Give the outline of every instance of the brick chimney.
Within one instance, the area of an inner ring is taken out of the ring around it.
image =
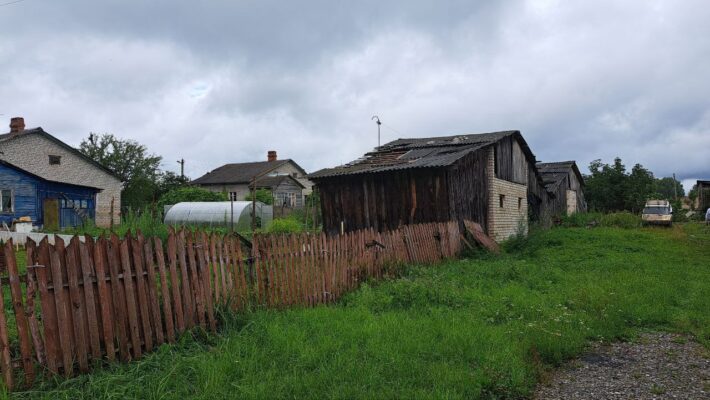
[[[23,117],[12,117],[11,120],[9,127],[10,127],[10,133],[15,133],[13,134],[19,133],[25,130],[25,126],[24,119]]]
[[[276,161],[277,159],[277,152],[273,150],[269,150],[267,154],[267,160],[270,162]]]

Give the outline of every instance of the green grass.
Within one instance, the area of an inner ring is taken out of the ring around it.
[[[550,369],[581,352],[591,340],[628,340],[644,330],[669,330],[692,334],[706,347],[710,345],[710,229],[697,223],[665,229],[558,228],[511,241],[502,256],[481,255],[436,266],[410,266],[396,279],[365,285],[333,306],[283,311],[262,310],[229,318],[219,336],[184,337],[180,345],[166,346],[138,362],[113,366],[69,380],[47,381],[33,391],[14,394],[18,398],[74,399],[85,398],[140,398],[144,399],[235,398],[526,398]]]

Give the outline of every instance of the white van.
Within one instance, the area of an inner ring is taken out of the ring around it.
[[[642,212],[642,223],[650,225],[659,225],[672,226],[672,207],[669,201],[665,200],[648,200]]]

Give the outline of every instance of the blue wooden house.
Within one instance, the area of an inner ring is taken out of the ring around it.
[[[47,230],[77,226],[95,218],[96,200],[96,194],[101,190],[96,188],[53,181],[42,178],[0,159],[0,224],[5,224],[9,227],[13,222],[23,217],[29,217],[34,226]]]

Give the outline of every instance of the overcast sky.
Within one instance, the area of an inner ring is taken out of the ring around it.
[[[398,138],[436,136],[520,129],[539,161],[576,160],[585,173],[589,161],[600,158],[609,163],[618,155],[629,168],[639,162],[661,177],[674,173],[683,180],[710,178],[710,10],[707,1],[412,1],[134,1],[26,0],[0,6],[0,118],[6,126],[11,116],[24,116],[28,127],[39,126],[74,146],[91,132],[108,133],[137,140],[164,158],[163,169],[179,171],[178,158],[186,159],[186,173],[194,178],[225,163],[265,160],[267,150],[277,150],[280,158],[293,158],[309,172],[354,160],[377,144],[375,113],[383,120],[382,143]]]

